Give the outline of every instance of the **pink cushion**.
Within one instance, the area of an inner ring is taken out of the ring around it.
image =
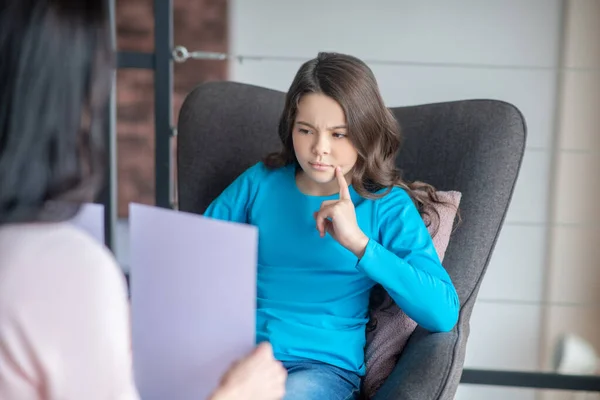
[[[371,317],[377,321],[375,329],[367,332],[367,341],[365,357],[366,367],[366,375],[363,382],[363,392],[366,398],[372,398],[394,368],[401,353],[417,324],[398,308],[388,294],[383,291],[384,302],[378,308],[371,310]],[[440,260],[443,260],[449,241],[461,196],[461,192],[453,191],[442,192],[438,190],[437,194],[442,201],[449,203],[449,205],[441,204],[435,206],[440,216],[438,231],[433,238],[433,243]],[[432,233],[432,226],[429,233]]]

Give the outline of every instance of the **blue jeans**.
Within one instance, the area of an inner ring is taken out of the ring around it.
[[[288,370],[288,376],[286,386],[286,394],[283,400],[354,400],[358,398],[360,391],[360,384],[361,380],[360,376],[352,372],[327,364],[314,361],[294,361],[292,362],[283,362],[284,367]]]

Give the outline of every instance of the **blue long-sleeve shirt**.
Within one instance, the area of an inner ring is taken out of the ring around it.
[[[459,300],[450,278],[440,262],[427,229],[422,219],[407,193],[402,188],[395,188],[383,198],[372,200],[363,198],[350,186],[351,197],[355,207],[358,225],[370,239],[361,260],[328,235],[320,237],[313,214],[324,200],[338,199],[338,194],[330,196],[312,196],[301,193],[295,184],[295,165],[269,171],[261,162],[243,172],[209,207],[204,216],[254,225],[258,228],[259,238],[257,288],[257,342],[268,341],[273,345],[276,358],[282,361],[310,359],[328,363],[362,375],[365,371],[364,360],[365,333],[370,291],[376,283],[381,284],[404,312],[429,331],[447,331],[453,328],[458,318]]]

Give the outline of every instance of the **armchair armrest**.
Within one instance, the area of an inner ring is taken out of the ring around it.
[[[414,400],[440,400],[453,399],[459,383],[463,366],[466,341],[466,335],[460,333],[461,329],[458,325],[451,332],[437,333],[431,333],[419,326],[409,340],[397,364],[392,372],[375,396],[373,400],[389,400],[393,399]]]

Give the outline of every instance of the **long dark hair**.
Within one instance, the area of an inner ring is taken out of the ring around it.
[[[282,149],[278,152],[270,154],[264,160],[266,167],[275,168],[298,163],[293,147],[292,134],[299,102],[302,96],[309,93],[318,93],[323,94],[337,101],[345,113],[348,129],[348,135],[359,155],[353,171],[352,184],[357,193],[366,198],[374,198],[385,196],[395,185],[404,188],[412,199],[428,226],[433,223],[433,236],[437,231],[439,224],[439,214],[433,205],[442,202],[431,185],[421,182],[408,182],[403,179],[401,172],[396,165],[396,160],[402,141],[399,124],[382,99],[376,79],[370,68],[362,61],[355,57],[343,54],[320,52],[317,57],[306,62],[299,69],[286,95],[285,104],[279,123],[279,135],[283,144]],[[383,193],[375,194],[382,189],[386,189]]]
[[[104,159],[103,146],[103,118],[110,88],[112,52],[107,24],[107,0],[14,0],[3,3],[0,13],[0,224],[11,223],[64,220],[76,213],[81,202],[93,201],[101,184]]]

